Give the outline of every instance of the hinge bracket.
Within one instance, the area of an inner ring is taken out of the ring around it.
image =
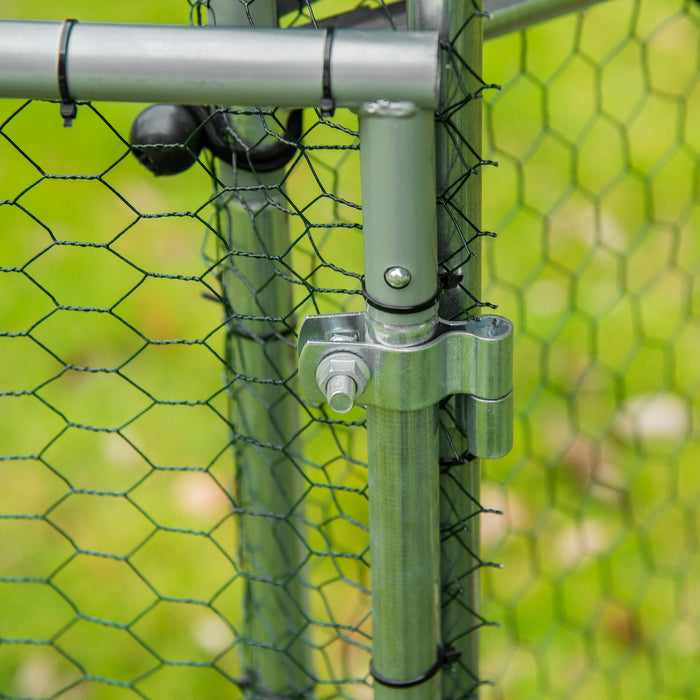
[[[344,372],[343,367],[348,367],[345,385],[352,387],[352,399],[344,402],[335,395],[331,405],[342,405],[348,411],[354,403],[401,411],[413,411],[433,405],[452,395],[463,395],[466,400],[458,403],[462,414],[460,421],[467,436],[469,451],[477,457],[498,458],[507,453],[512,445],[513,382],[512,377],[513,324],[508,320],[497,315],[486,315],[459,322],[437,321],[434,333],[424,342],[414,345],[385,345],[373,338],[372,328],[364,312],[308,316],[299,332],[299,377],[302,390],[309,401],[320,404],[328,401],[327,386],[332,383],[335,392],[340,382],[330,379]],[[334,365],[326,359],[338,355],[335,371],[325,369]],[[357,362],[347,362],[348,356],[357,358]]]

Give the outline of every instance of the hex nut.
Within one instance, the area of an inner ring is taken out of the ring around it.
[[[330,408],[336,413],[346,413],[353,407],[356,396],[361,395],[364,391],[370,379],[370,371],[365,361],[359,356],[349,352],[334,352],[322,358],[316,372],[317,383],[326,398]]]

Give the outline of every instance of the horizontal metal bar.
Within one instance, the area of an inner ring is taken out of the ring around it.
[[[407,18],[406,3],[401,1],[378,8],[372,8],[362,7],[340,14],[322,18],[317,20],[317,26],[322,27],[353,27],[367,29],[385,29],[391,27],[390,16],[397,29],[406,30],[408,25]]]
[[[531,26],[563,14],[582,10],[604,0],[484,0],[483,8],[492,17],[483,23],[484,39],[490,39]],[[388,4],[384,7],[375,9],[361,8],[345,13],[324,18],[317,21],[318,26],[354,27],[368,29],[388,28],[389,24],[388,13],[397,29],[404,30],[408,27],[406,4],[404,0]]]
[[[323,63],[326,32],[307,29],[247,28],[77,23],[71,31],[66,60],[67,81],[72,99],[80,101],[96,100],[153,103],[273,105],[283,107],[306,107],[318,105],[323,92]],[[354,107],[374,99],[407,100],[424,109],[436,110],[439,97],[439,43],[436,31],[401,32],[342,29],[334,34],[330,66],[332,93],[337,107]],[[0,97],[59,99],[57,74],[59,38],[62,22],[1,20],[0,31]]]
[[[492,16],[491,20],[484,22],[484,35],[487,40],[534,25],[561,15],[583,10],[588,7],[607,0],[488,0],[484,3],[484,7]]]

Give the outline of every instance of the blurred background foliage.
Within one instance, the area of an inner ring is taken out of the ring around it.
[[[692,698],[698,696],[699,604],[697,428],[700,328],[698,197],[700,10],[688,0],[608,0],[597,6],[485,43],[484,78],[503,87],[485,94],[485,156],[500,163],[484,170],[484,225],[499,237],[484,247],[485,297],[516,323],[516,440],[508,458],[484,464],[483,506],[503,513],[482,515],[482,557],[504,566],[483,571],[483,613],[501,627],[482,631],[482,676],[496,683],[480,691],[483,698]],[[203,166],[173,178],[153,179],[127,152],[130,123],[143,105],[83,105],[73,129],[63,129],[56,104],[3,101],[0,105],[0,266],[17,271],[0,275],[0,453],[11,458],[0,461],[0,698],[229,697],[235,690],[226,678],[240,672],[235,637],[241,592],[232,555],[237,537],[228,496],[232,472],[221,356],[225,334],[220,307],[202,294],[215,286],[204,261],[211,258],[212,181]],[[331,524],[308,537],[333,536],[332,546],[362,555],[366,520],[363,476],[364,432],[338,429],[332,441],[319,427],[308,434],[307,458],[325,466],[324,479],[349,487],[339,518],[321,497],[309,501],[308,520]],[[367,595],[331,574],[311,603],[316,622],[348,620],[349,645],[316,632],[323,677],[366,678]],[[1,17],[189,24],[189,2],[108,3],[102,0],[0,2]],[[360,223],[357,209],[317,195],[316,173],[348,202],[360,202],[356,152],[314,153],[314,167],[294,173],[289,183],[310,219]],[[322,234],[324,257],[361,272],[360,235],[351,227]],[[315,129],[307,142],[353,144],[352,133]],[[311,275],[317,264],[312,246],[300,243],[294,263]],[[360,298],[330,296],[321,309],[356,308]],[[369,687],[359,681],[341,692],[366,697]],[[300,219],[292,221],[293,239],[304,231]],[[353,116],[341,113],[339,122],[353,128]],[[362,566],[354,579],[368,585]],[[84,368],[119,368],[119,372],[88,371]]]
[[[504,516],[483,516],[483,555],[503,563],[504,571],[486,570],[483,601],[489,617],[502,623],[502,631],[483,633],[484,662],[498,686],[483,693],[486,698],[691,698],[698,694],[698,520],[698,365],[695,354],[699,338],[698,148],[700,144],[699,15],[696,3],[671,0],[648,2],[612,0],[487,43],[484,65],[488,78],[504,87],[486,100],[487,154],[501,165],[484,173],[484,219],[500,235],[484,261],[489,279],[488,296],[516,325],[516,447],[507,458],[486,465],[483,503],[504,512]]]

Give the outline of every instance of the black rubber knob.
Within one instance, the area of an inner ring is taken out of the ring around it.
[[[133,122],[130,134],[132,152],[141,163],[156,175],[173,175],[185,171],[196,161],[203,146],[204,138],[199,120],[186,106],[157,104],[149,106],[140,113]]]

